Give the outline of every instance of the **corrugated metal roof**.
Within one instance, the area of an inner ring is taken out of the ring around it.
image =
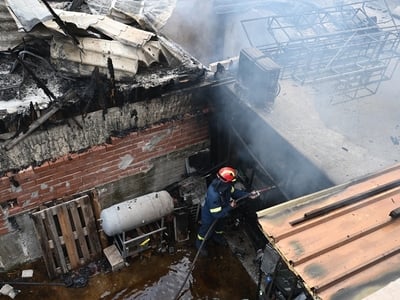
[[[3,0],[0,0],[0,51],[6,51],[10,48],[12,48],[20,44],[22,39],[25,35],[25,33],[18,32],[18,28],[15,21],[8,10]]]
[[[137,73],[139,56],[137,55],[138,49],[122,44],[116,41],[111,41],[99,39],[87,38],[78,38],[79,43],[79,47],[73,44],[72,40],[66,39],[53,39],[51,45],[51,55],[52,63],[57,70],[88,76],[93,72],[95,66],[99,66],[99,71],[104,74],[108,74],[108,69],[107,62],[108,58],[112,58],[113,67],[115,74],[115,78],[119,80],[125,77],[130,77]]]
[[[162,38],[157,37],[158,41],[151,40],[156,34],[136,28],[111,19],[105,16],[93,15],[77,12],[71,12],[59,10],[55,10],[60,18],[65,22],[72,23],[79,28],[87,30],[91,28],[103,33],[113,39],[113,41],[91,38],[77,38],[81,44],[77,47],[67,40],[53,39],[51,49],[51,57],[54,65],[59,70],[85,75],[89,75],[93,70],[95,66],[99,67],[101,72],[107,74],[107,57],[112,58],[116,81],[118,80],[132,76],[136,74],[140,62],[148,66],[155,62],[159,62],[161,52],[170,66],[175,66],[174,58],[177,59],[176,48],[171,52],[168,44]],[[48,21],[43,24],[48,28],[62,33],[62,31],[54,21]],[[179,57],[179,63],[183,62],[182,57]]]
[[[72,12],[60,10],[55,10],[62,21],[75,24],[77,27],[85,30],[91,27],[103,33],[113,39],[125,44],[136,47],[143,47],[155,34],[151,32],[142,30],[122,23],[105,16],[88,14],[79,12]],[[62,32],[58,25],[53,21],[51,20],[43,23],[48,28]]]
[[[294,273],[301,278],[310,293],[321,299],[362,299],[372,293],[400,277],[400,216],[396,218],[389,215],[393,210],[400,208],[400,164],[381,172],[338,186],[334,187],[269,208],[258,213],[259,221],[266,236]]]
[[[28,0],[30,1],[22,0],[6,0],[6,4],[9,8],[10,12],[11,12],[15,15],[15,19],[18,25],[18,29],[22,31],[24,30],[28,32],[31,31],[34,26],[42,22],[53,18],[49,10],[45,7],[43,3],[38,0]]]
[[[139,1],[125,0],[92,0],[86,1],[90,10],[93,14],[110,15],[115,19],[125,23],[129,23],[133,20],[139,23],[142,27],[146,28],[146,25],[151,25],[152,28],[161,29],[170,17],[176,5],[176,0],[143,0]]]
[[[135,20],[144,27],[147,24],[151,25],[154,28],[159,30],[163,27],[170,17],[176,5],[176,0],[150,0],[142,1],[120,0],[114,0],[111,7],[110,12],[112,16],[118,16],[125,15],[130,17]]]
[[[159,62],[160,53],[164,50],[159,41],[155,41],[149,40],[156,35],[151,32],[146,31],[115,21],[108,17],[96,15],[90,15],[85,13],[56,10],[57,13],[64,22],[73,23],[79,28],[87,30],[90,27],[99,31],[113,39],[109,40],[93,38],[77,38],[79,45],[77,46],[67,39],[52,39],[51,54],[52,61],[58,70],[81,74],[86,76],[91,74],[95,66],[99,67],[101,73],[107,74],[107,60],[109,56],[112,60],[116,80],[130,77],[136,74],[140,62],[148,66],[155,62]],[[62,33],[62,31],[54,21],[48,21],[43,24],[48,28]]]

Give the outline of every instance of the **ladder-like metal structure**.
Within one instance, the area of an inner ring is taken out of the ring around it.
[[[334,84],[332,90],[352,99],[364,97],[376,93],[382,81],[390,80],[397,66],[399,55],[399,32],[392,14],[385,0],[368,0],[324,8],[310,7],[302,11],[297,10],[295,14],[279,15],[243,20],[242,25],[251,45],[259,49],[281,66],[281,78],[292,78],[303,84],[330,82]]]

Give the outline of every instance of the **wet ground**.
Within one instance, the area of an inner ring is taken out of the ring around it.
[[[181,288],[191,268],[196,251],[191,240],[177,245],[176,250],[173,254],[150,251],[128,260],[129,265],[121,270],[112,272],[106,260],[102,259],[91,264],[86,269],[90,271],[85,287],[77,287],[73,285],[70,287],[53,285],[63,280],[56,280],[49,282],[44,264],[40,261],[24,266],[19,270],[11,271],[7,273],[0,273],[0,281],[14,282],[12,286],[20,291],[14,299],[77,299],[81,300],[94,299],[176,299],[180,290],[179,299],[256,299],[257,285],[242,265],[237,254],[233,253],[231,249],[209,244],[209,257],[198,257],[192,273],[186,282],[185,287]],[[33,278],[23,280],[34,283],[31,285],[14,283],[21,280],[21,273],[22,269],[34,269]],[[0,295],[0,300],[12,298]]]

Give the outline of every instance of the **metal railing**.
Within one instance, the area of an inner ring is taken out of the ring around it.
[[[366,96],[376,93],[382,81],[390,80],[397,66],[399,55],[399,31],[386,1],[369,0],[343,4],[333,7],[319,8],[287,15],[278,15],[242,20],[243,28],[251,45],[259,49],[282,67],[280,79],[291,78],[303,84],[314,84],[330,81],[334,86],[333,90],[352,99]]]

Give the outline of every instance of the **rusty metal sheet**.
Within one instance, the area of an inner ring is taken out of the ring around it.
[[[400,217],[392,217],[388,214],[400,207],[400,164],[396,166],[354,181],[293,200],[262,211],[258,212],[259,221],[266,236],[294,273],[301,278],[310,293],[318,299],[361,299],[400,278]]]

